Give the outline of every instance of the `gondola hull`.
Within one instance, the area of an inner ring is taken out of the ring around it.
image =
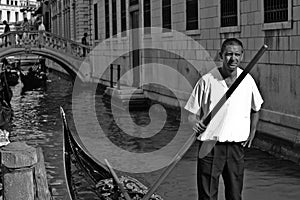
[[[122,196],[120,191],[117,187],[109,170],[106,165],[103,164],[94,158],[87,150],[83,145],[78,135],[70,131],[66,120],[65,113],[61,107],[61,115],[63,120],[64,150],[64,164],[66,181],[69,191],[68,195],[70,199],[75,200],[76,196],[75,191],[73,191],[72,173],[71,171],[72,159],[76,164],[77,168],[79,168],[84,174],[84,176],[91,186],[95,190],[96,195],[100,197],[98,198],[103,200],[110,199],[119,199],[119,196]],[[146,186],[145,186],[137,180],[131,177],[123,176],[119,179],[121,179],[126,189],[126,185],[130,186],[134,192],[128,191],[129,194],[136,199],[141,199],[145,194],[148,191]],[[162,198],[158,195],[154,194],[149,200],[162,200]],[[103,190],[103,188],[114,188],[108,192]],[[108,193],[115,193],[113,194],[109,194],[111,198],[107,198]]]

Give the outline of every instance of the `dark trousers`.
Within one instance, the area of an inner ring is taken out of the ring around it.
[[[218,196],[219,178],[221,174],[224,181],[225,187],[225,194],[226,200],[242,200],[242,194],[244,171],[244,148],[241,143],[227,142],[217,142],[211,152],[205,157],[201,159],[198,159],[197,173],[198,195],[198,200],[217,200]]]

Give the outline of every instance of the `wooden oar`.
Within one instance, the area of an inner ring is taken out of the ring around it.
[[[131,200],[130,196],[129,195],[125,189],[123,185],[120,181],[117,175],[114,170],[111,166],[107,159],[105,159],[106,164],[112,175],[117,184],[120,189],[126,200]]]
[[[203,121],[203,124],[207,126],[211,120],[216,114],[242,81],[254,66],[268,48],[267,45],[263,45],[259,51],[256,54],[243,71],[231,86],[222,97],[216,105],[208,115]],[[162,182],[168,175],[187,151],[192,145],[196,140],[197,136],[196,132],[194,132],[188,139],[186,142],[178,152],[173,159],[170,164],[161,175],[148,192],[143,198],[142,200],[148,200]],[[202,158],[208,154],[214,146],[215,145],[217,141],[213,140],[209,141],[204,141],[201,146],[199,153],[199,157]]]

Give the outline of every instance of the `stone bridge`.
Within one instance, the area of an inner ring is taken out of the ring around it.
[[[62,68],[66,70],[74,81],[77,76],[83,82],[88,82],[92,73],[92,69],[90,65],[89,58],[82,57],[83,53],[83,49],[86,48],[88,53],[91,51],[90,47],[56,35],[48,32],[28,31],[13,31],[0,35],[0,60],[4,57],[23,54],[26,54],[42,56],[52,60],[59,64]]]

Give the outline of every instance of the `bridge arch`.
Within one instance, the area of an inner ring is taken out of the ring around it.
[[[82,52],[84,48],[89,48],[85,46],[75,42],[52,34],[47,32],[43,33],[41,41],[41,33],[37,32],[26,32],[27,37],[21,41],[17,40],[19,34],[23,34],[23,31],[14,31],[7,34],[2,34],[0,37],[2,40],[2,45],[0,45],[0,60],[4,57],[24,54],[31,55],[35,55],[42,56],[51,60],[59,64],[70,76],[74,80],[78,77],[83,83],[90,78],[92,69],[88,62],[85,58],[80,56],[80,52]],[[5,37],[9,38],[9,42],[6,47],[3,43]],[[84,65],[84,67],[80,66]]]

